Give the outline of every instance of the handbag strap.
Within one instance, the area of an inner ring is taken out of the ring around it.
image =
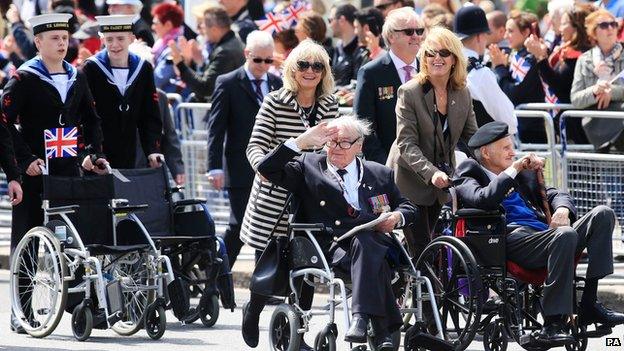
[[[268,241],[269,240],[273,237],[275,232],[276,232],[278,226],[281,219],[286,212],[288,207],[289,207],[292,197],[292,193],[289,193],[285,203],[279,215],[278,216],[277,220],[270,233],[268,237]]]

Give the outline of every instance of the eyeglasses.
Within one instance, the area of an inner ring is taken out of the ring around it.
[[[327,142],[326,144],[329,148],[333,148],[338,147],[341,149],[349,149],[362,137],[359,137],[352,141],[336,141],[332,140]]]
[[[297,67],[300,72],[304,72],[308,70],[310,68],[312,68],[312,71],[316,73],[321,73],[325,68],[324,64],[320,62],[297,61]]]
[[[269,58],[265,58],[265,59],[257,57],[252,57],[252,61],[257,64],[260,64],[264,62],[264,63],[269,64],[273,64],[274,60],[275,59]]]
[[[374,7],[377,9],[381,11],[383,11],[387,9],[388,7],[393,5],[397,3],[399,1],[397,0],[382,4],[380,4]]]
[[[430,49],[432,50],[426,50],[425,52],[425,56],[430,58],[434,58],[438,53],[442,58],[446,58],[452,55],[452,52],[449,50],[447,49],[435,50]]]
[[[619,25],[617,21],[610,21],[606,22],[601,22],[597,24],[598,27],[605,30],[611,27],[615,29],[617,29]]]
[[[414,35],[415,32],[418,36],[422,36],[424,34],[425,28],[407,28],[405,29],[395,29],[394,32],[403,32],[405,35],[410,36]]]

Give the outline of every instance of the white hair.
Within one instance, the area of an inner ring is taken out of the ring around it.
[[[550,0],[547,6],[548,12],[548,13],[552,15],[557,13],[560,14],[564,12],[565,11],[572,10],[574,7],[574,1],[572,0]]]
[[[371,132],[371,124],[364,120],[358,118],[352,114],[344,115],[339,117],[328,122],[328,127],[341,127],[345,129],[356,133],[361,138],[368,136]]]
[[[385,42],[388,46],[390,45],[389,38],[391,34],[393,34],[394,30],[401,29],[405,29],[407,23],[414,19],[422,25],[422,22],[419,16],[412,7],[403,7],[401,8],[390,11],[386,17],[385,21],[382,28],[382,36]]]
[[[250,51],[257,49],[269,49],[274,50],[274,42],[272,36],[268,32],[257,30],[255,30],[248,34],[246,41],[246,49]]]

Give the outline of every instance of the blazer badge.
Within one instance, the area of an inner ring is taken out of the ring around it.
[[[394,96],[394,87],[392,86],[388,86],[384,87],[378,87],[378,96],[380,100],[392,99]]]

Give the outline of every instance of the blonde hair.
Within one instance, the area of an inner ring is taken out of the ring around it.
[[[456,61],[450,72],[449,83],[450,88],[454,90],[462,89],[466,86],[467,68],[467,60],[462,51],[462,44],[455,34],[446,28],[440,27],[433,27],[429,32],[420,49],[418,55],[420,63],[420,71],[415,78],[422,85],[426,83],[429,79],[429,70],[426,59],[425,52],[431,50],[435,50],[434,43],[438,44],[444,48],[448,49],[453,55]]]
[[[310,39],[306,39],[300,43],[293,49],[284,62],[283,69],[283,84],[284,88],[294,93],[299,90],[299,85],[296,80],[295,76],[297,69],[297,61],[311,61],[321,62],[324,67],[321,78],[316,90],[316,97],[332,94],[334,90],[334,80],[331,69],[329,56],[326,51],[322,46]]]
[[[598,25],[598,21],[600,17],[606,16],[611,17],[614,21],[616,18],[612,13],[602,8],[599,8],[589,14],[585,19],[585,25],[587,33],[591,39],[596,40],[596,35],[595,31],[596,31]]]

